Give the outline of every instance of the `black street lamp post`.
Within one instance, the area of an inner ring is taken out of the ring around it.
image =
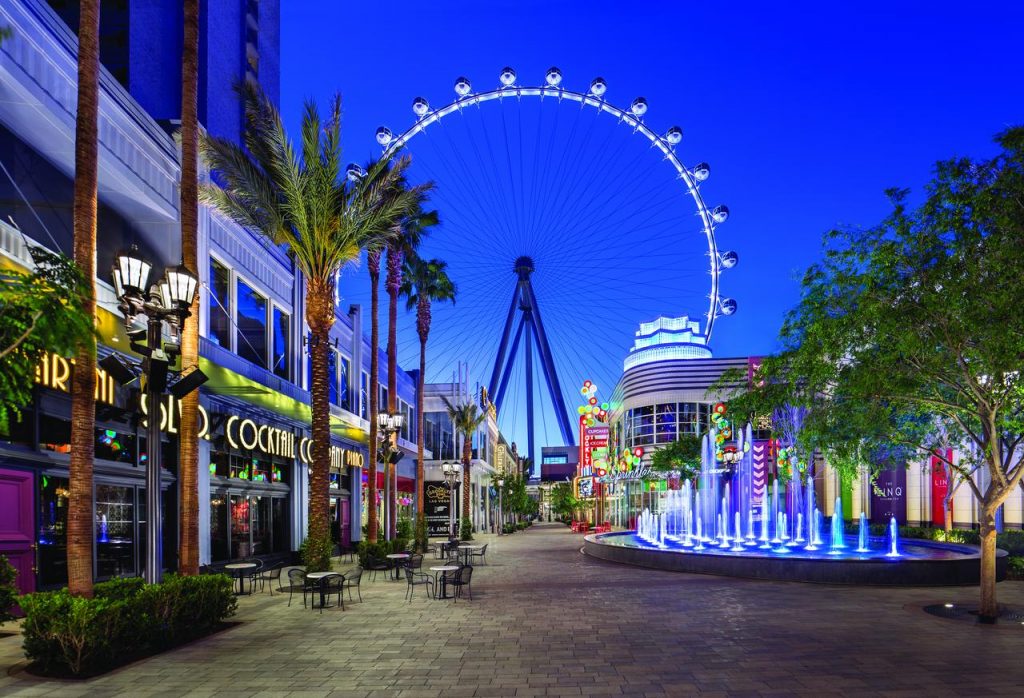
[[[442,464],[442,470],[444,477],[449,489],[449,540],[458,538],[455,526],[455,490],[460,470],[459,463],[446,462]]]
[[[146,290],[151,265],[139,256],[134,246],[128,251],[117,254],[113,270],[113,279],[132,350],[143,356],[142,369],[147,417],[146,481],[146,549],[144,579],[149,584],[160,583],[162,575],[162,507],[160,481],[161,457],[161,397],[167,389],[169,368],[175,357],[180,354],[180,329],[196,294],[198,279],[184,266],[168,267],[161,279]],[[179,399],[204,383],[206,378],[196,366],[192,372],[171,387],[170,392]],[[166,322],[172,341],[163,343],[163,327]],[[136,318],[145,317],[145,330],[136,326]],[[139,343],[145,337],[146,345]]]
[[[390,517],[391,508],[395,505],[391,500],[397,496],[397,492],[392,490],[391,466],[397,464],[399,457],[395,457],[399,452],[392,437],[396,435],[402,429],[404,422],[404,415],[400,413],[379,412],[378,417],[378,427],[383,436],[381,447],[381,459],[384,463],[385,470],[384,520],[385,540],[390,540],[392,536]]]

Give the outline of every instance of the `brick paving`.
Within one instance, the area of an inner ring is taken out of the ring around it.
[[[905,696],[1024,695],[1024,627],[1003,625],[993,629],[929,616],[917,609],[930,602],[974,601],[974,589],[867,589],[739,580],[638,569],[586,558],[579,553],[581,539],[560,526],[537,526],[527,532],[490,540],[488,562],[474,573],[474,601],[437,601],[420,598],[404,602],[405,582],[364,582],[363,602],[316,614],[283,596],[264,594],[241,599],[236,628],[86,682],[45,681],[23,673],[19,636],[0,638],[0,695],[107,696],[451,696],[663,696],[710,695]],[[1004,582],[999,587],[1002,601],[1024,609],[1024,582]]]

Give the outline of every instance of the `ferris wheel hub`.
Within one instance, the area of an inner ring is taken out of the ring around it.
[[[532,257],[523,255],[517,258],[514,263],[513,269],[520,278],[525,278],[531,275],[535,269],[535,265]]]

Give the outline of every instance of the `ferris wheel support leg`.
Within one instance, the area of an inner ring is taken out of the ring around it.
[[[509,354],[508,360],[501,375],[501,380],[499,384],[493,400],[496,410],[500,413],[508,382],[523,332],[525,321],[525,317],[521,317],[517,329]]]
[[[527,283],[524,287],[523,292],[526,296],[532,312],[531,323],[537,334],[538,353],[540,357],[552,403],[565,445],[575,446],[575,437],[574,432],[569,422],[567,411],[551,352],[531,284]]]
[[[533,349],[532,334],[533,324],[529,308],[524,313],[523,319],[525,326],[525,366],[527,414],[528,455],[530,459],[531,477],[534,471],[539,471],[538,464],[535,453],[534,426],[533,364]]]
[[[499,346],[488,387],[488,394],[493,397],[497,392],[504,392],[499,390],[498,379],[504,360],[515,312],[519,304],[520,292],[520,284],[517,283],[502,332]],[[514,345],[509,355],[509,363],[510,365],[515,354],[515,347]],[[500,408],[500,403],[496,405]]]

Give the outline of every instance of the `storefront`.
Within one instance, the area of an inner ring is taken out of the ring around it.
[[[359,445],[348,442],[332,436],[330,455],[329,496],[330,533],[336,552],[350,548],[354,540],[359,540],[359,536],[353,532],[353,513],[358,511],[358,502],[353,501],[353,481],[354,473],[361,473],[365,463],[365,449]],[[305,435],[299,442],[299,459],[308,468],[312,460],[311,455],[312,439]]]

